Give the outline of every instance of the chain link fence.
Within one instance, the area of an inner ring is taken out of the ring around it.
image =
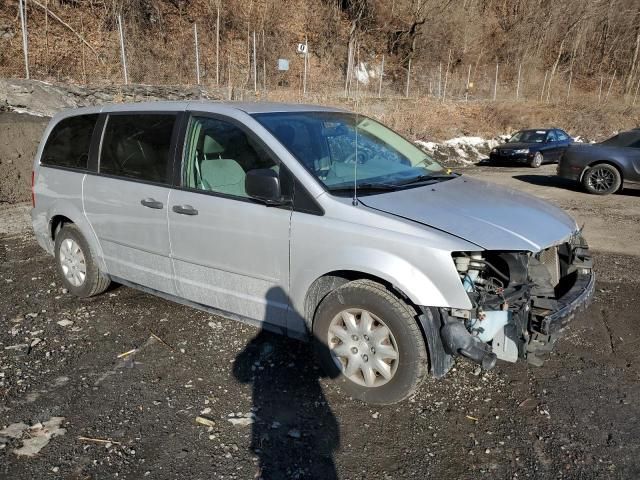
[[[362,49],[345,50],[345,68],[336,67],[335,59],[323,59],[313,54],[313,43],[306,54],[296,53],[294,44],[287,55],[289,70],[278,70],[278,56],[270,52],[264,32],[247,30],[245,38],[219,38],[217,25],[195,21],[196,16],[179,15],[159,28],[129,20],[117,14],[97,10],[95,15],[81,14],[87,10],[73,7],[76,2],[40,0],[6,0],[0,7],[0,77],[29,78],[51,82],[96,86],[129,84],[218,87],[226,89],[228,98],[240,99],[249,96],[267,96],[275,100],[318,96],[359,98],[374,97],[396,98],[428,96],[444,100],[568,102],[581,96],[592,102],[622,101],[630,105],[637,104],[640,79],[635,90],[623,97],[614,74],[602,76],[597,84],[578,90],[570,72],[549,71],[542,72],[526,65],[475,64],[465,65],[451,61],[431,64],[426,55],[416,57],[413,65],[391,69],[385,66],[383,57],[360,61]]]

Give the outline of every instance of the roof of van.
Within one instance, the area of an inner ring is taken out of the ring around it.
[[[290,103],[256,102],[227,102],[200,100],[192,101],[165,101],[121,103],[108,103],[101,105],[65,110],[57,115],[62,116],[69,116],[104,112],[171,111],[197,110],[223,113],[232,110],[241,111],[249,114],[260,113],[328,111],[333,112],[346,112],[346,110],[337,108],[318,105]]]

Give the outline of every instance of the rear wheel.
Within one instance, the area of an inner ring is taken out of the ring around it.
[[[403,400],[416,390],[427,371],[427,356],[425,342],[416,320],[416,311],[382,285],[368,280],[357,280],[348,283],[330,293],[321,303],[315,316],[313,330],[321,363],[330,376],[337,377],[340,386],[351,396],[373,404],[391,404]]]
[[[543,154],[540,152],[536,152],[532,160],[531,161],[530,166],[533,168],[538,168],[542,165],[543,161]]]
[[[88,297],[96,295],[105,291],[110,283],[109,277],[100,271],[87,242],[77,227],[72,224],[66,224],[57,234],[55,240],[55,256],[57,269],[63,284],[70,292],[79,297]]]
[[[582,182],[585,189],[590,193],[600,195],[604,195],[614,193],[620,188],[622,180],[620,173],[614,166],[605,163],[595,165],[584,173]]]

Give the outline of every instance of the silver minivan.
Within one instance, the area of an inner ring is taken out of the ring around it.
[[[34,163],[32,221],[38,243],[55,258],[62,283],[72,293],[83,298],[104,292],[112,281],[296,338],[314,340],[321,363],[350,395],[372,403],[389,404],[410,396],[428,371],[437,378],[446,374],[456,357],[464,357],[489,370],[499,359],[513,363],[520,357],[538,366],[578,308],[586,304],[595,288],[589,249],[575,221],[559,209],[533,197],[451,172],[403,137],[369,117],[337,109],[314,106],[259,103],[159,102],[92,107],[66,111],[55,116],[47,127]]]

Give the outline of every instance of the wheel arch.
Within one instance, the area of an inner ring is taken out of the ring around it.
[[[624,184],[624,177],[622,169],[615,161],[608,159],[602,160],[596,160],[592,161],[587,165],[585,167],[582,171],[579,178],[579,182],[582,183],[585,173],[597,165],[602,164],[607,164],[615,168],[618,172],[621,178],[621,182],[620,189],[622,189]]]
[[[61,202],[55,204],[47,213],[47,218],[49,218],[47,235],[48,235],[47,241],[52,245],[52,252],[55,248],[55,238],[61,229],[66,224],[72,224],[76,226],[84,237],[95,256],[98,266],[103,272],[107,272],[102,249],[96,236],[84,213],[71,202]]]
[[[366,279],[374,281],[384,286],[412,307],[416,313],[415,319],[428,350],[428,361],[430,374],[436,378],[441,378],[449,371],[453,364],[453,357],[446,353],[440,338],[440,329],[442,325],[439,308],[418,305],[401,289],[387,280],[378,276],[358,270],[336,270],[325,274],[317,278],[311,285],[307,291],[304,302],[304,319],[307,331],[312,332],[316,312],[320,304],[325,297],[338,288],[354,280]]]

